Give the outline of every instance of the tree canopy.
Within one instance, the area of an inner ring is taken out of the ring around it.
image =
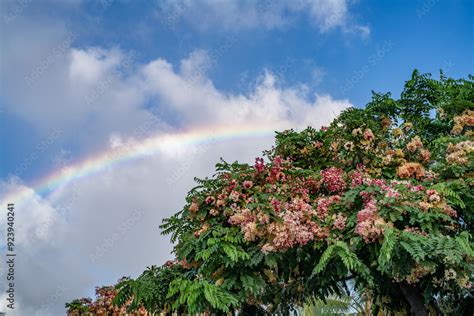
[[[158,267],[151,267],[136,279],[125,279],[119,282],[114,302],[130,311],[145,308],[148,312],[210,313],[223,314],[239,310],[241,315],[276,314],[288,315],[303,304],[335,295],[344,295],[352,291],[366,292],[372,303],[372,314],[410,312],[416,315],[432,313],[463,314],[474,304],[473,279],[474,272],[473,229],[474,99],[474,78],[458,79],[447,78],[441,73],[439,81],[416,70],[406,83],[399,99],[393,99],[390,93],[373,93],[373,99],[363,108],[350,108],[342,112],[329,126],[318,129],[309,127],[301,131],[289,130],[276,133],[275,146],[256,159],[254,164],[220,162],[216,166],[216,172],[212,177],[196,180],[197,186],[188,193],[184,208],[162,223],[163,234],[171,234],[176,259]]]

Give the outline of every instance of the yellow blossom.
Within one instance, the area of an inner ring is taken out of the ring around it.
[[[403,135],[403,131],[399,128],[395,128],[394,130],[393,128],[393,135],[396,137],[402,136]]]
[[[403,125],[403,129],[406,131],[408,131],[412,129],[413,128],[413,124],[410,122],[405,122]]]

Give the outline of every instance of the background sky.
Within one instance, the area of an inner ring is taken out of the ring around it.
[[[41,0],[3,0],[0,9],[0,84],[0,199],[4,209],[6,203],[15,203],[17,236],[16,315],[63,315],[65,302],[77,297],[93,296],[93,286],[111,284],[124,275],[137,276],[147,266],[171,259],[169,238],[161,236],[158,227],[162,219],[183,207],[187,191],[193,186],[193,177],[210,175],[219,158],[250,162],[273,143],[272,131],[290,128],[302,129],[309,125],[316,127],[326,124],[341,111],[350,106],[361,107],[370,101],[371,91],[392,93],[396,98],[414,69],[437,76],[441,68],[448,76],[459,78],[473,74],[474,65],[474,2],[454,0],[386,1],[315,0],[281,1],[213,1]],[[158,139],[165,135],[172,140],[166,143],[155,140],[154,150],[114,165],[114,150],[138,148],[150,138]],[[95,171],[79,176],[92,158],[103,155]],[[53,174],[60,174],[65,169],[71,176],[46,185],[42,180]],[[196,134],[203,135],[200,142],[189,141]],[[0,271],[3,287],[5,278],[3,264]],[[3,237],[6,218],[1,216]],[[0,309],[4,309],[5,301],[2,295]]]

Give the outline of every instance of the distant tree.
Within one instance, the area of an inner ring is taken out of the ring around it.
[[[65,304],[68,316],[87,316],[91,315],[98,316],[119,316],[123,315],[132,316],[146,316],[150,315],[143,306],[133,306],[133,311],[127,314],[127,308],[130,302],[123,302],[121,308],[113,304],[113,301],[117,294],[117,289],[113,286],[103,286],[101,287],[96,287],[95,292],[96,296],[94,300],[87,298],[76,299],[69,303]],[[118,283],[125,282],[129,278],[121,278]]]

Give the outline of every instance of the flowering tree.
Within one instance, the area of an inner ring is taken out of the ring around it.
[[[300,132],[289,130],[276,134],[276,144],[252,165],[222,162],[218,164],[213,178],[197,179],[198,186],[190,191],[183,209],[163,222],[163,234],[171,234],[176,260],[146,271],[138,279],[121,282],[115,302],[121,306],[130,301],[129,310],[143,306],[150,312],[225,313],[239,310],[243,315],[287,314],[306,303],[333,295],[343,295],[356,289],[370,299],[373,313],[411,312],[416,315],[440,313],[460,314],[473,304],[472,284],[474,271],[473,230],[473,170],[474,78],[455,80],[442,77],[438,81],[415,71],[397,101],[388,94],[374,94],[372,100],[364,109],[352,108],[345,111],[327,127],[317,130],[310,127]]]

